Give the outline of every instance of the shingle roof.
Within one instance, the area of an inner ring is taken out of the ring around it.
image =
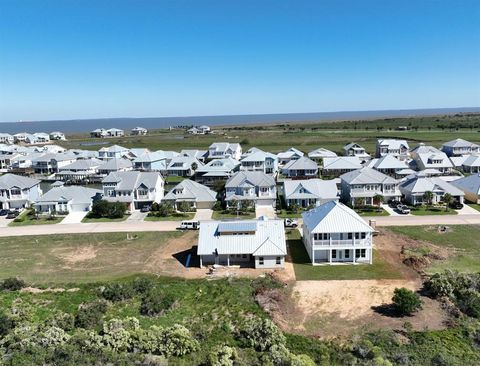
[[[451,183],[451,184],[465,192],[470,192],[474,193],[478,195],[480,194],[480,174],[472,174],[472,175],[455,180],[449,183]]]
[[[128,169],[133,167],[133,164],[131,160],[120,158],[114,158],[107,161],[98,167],[98,170],[107,171],[117,171],[123,169]]]
[[[353,210],[341,203],[336,201],[330,201],[302,214],[304,224],[310,232],[323,233],[367,232],[373,232],[374,230]]]
[[[407,162],[401,161],[394,156],[392,155],[385,155],[385,156],[377,159],[373,159],[367,163],[367,166],[371,168],[379,170],[382,169],[404,169],[408,168]]]
[[[298,159],[289,161],[283,168],[283,170],[314,170],[318,169],[318,166],[316,162],[308,158],[308,157],[303,156]]]
[[[197,168],[197,172],[230,172],[240,165],[240,162],[230,157],[226,158],[217,159],[213,160],[198,169]]]
[[[352,156],[344,157],[340,157],[324,158],[323,163],[323,169],[330,170],[355,169],[359,169],[362,167],[360,159],[358,157]]]

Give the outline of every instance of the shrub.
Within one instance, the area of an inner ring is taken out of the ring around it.
[[[7,334],[10,330],[14,328],[15,324],[13,320],[8,316],[2,312],[0,312],[0,337],[1,337]]]
[[[263,319],[256,317],[246,318],[237,333],[237,338],[248,347],[252,347],[261,352],[269,351],[272,346],[278,346],[285,345],[286,341],[285,337],[275,324],[269,319]]]
[[[17,291],[25,287],[26,287],[26,285],[25,281],[19,278],[13,277],[3,280],[3,281],[0,286],[0,289],[10,291]]]
[[[415,312],[422,308],[422,304],[418,294],[408,289],[404,288],[396,288],[394,291],[394,295],[392,299],[395,308],[398,313],[402,315],[410,315]]]
[[[75,326],[81,328],[90,329],[95,327],[101,324],[102,319],[107,310],[107,304],[103,301],[97,301],[90,303],[81,305],[75,318]]]
[[[13,220],[13,222],[20,223],[25,221],[25,218],[22,216],[20,216],[16,218]]]
[[[93,218],[122,218],[125,213],[127,207],[125,203],[121,202],[111,202],[104,200],[98,200],[93,203],[91,212],[86,216]]]
[[[66,331],[70,331],[74,329],[75,325],[75,318],[72,314],[61,312],[54,312],[44,323],[48,326],[60,328]]]
[[[172,205],[165,203],[161,203],[158,208],[158,215],[161,217],[165,217],[170,215],[174,213],[174,209],[173,209]]]
[[[110,283],[104,287],[102,293],[102,297],[107,300],[115,302],[120,301],[124,301],[124,300],[132,298],[134,294],[134,291],[132,286],[128,284]]]
[[[191,212],[195,210],[195,209],[191,207],[191,205],[187,202],[181,202],[177,204],[177,210],[180,212]]]
[[[156,291],[148,294],[142,299],[140,309],[140,314],[148,316],[155,316],[163,314],[166,311],[170,309],[175,302],[175,299],[173,295],[167,293],[163,293]]]
[[[199,345],[197,341],[192,337],[190,331],[182,325],[177,324],[171,327],[166,328],[162,334],[162,338],[160,342],[160,354],[167,356],[183,356],[192,352],[198,349]]]
[[[208,357],[208,365],[213,366],[234,366],[234,361],[238,356],[235,348],[231,347],[227,345],[216,346],[209,354]]]
[[[149,278],[145,277],[139,277],[134,280],[133,285],[133,290],[138,294],[146,294],[152,290],[155,286],[155,284],[153,280]]]

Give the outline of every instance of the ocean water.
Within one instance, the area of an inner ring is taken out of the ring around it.
[[[114,127],[127,130],[137,126],[153,129],[167,128],[171,126],[200,125],[205,124],[210,126],[227,125],[268,124],[275,123],[302,122],[325,122],[337,120],[354,120],[395,117],[424,116],[428,115],[449,114],[464,112],[480,112],[480,107],[472,107],[468,108],[449,108],[427,109],[395,110],[365,111],[326,112],[310,113],[266,114],[237,115],[174,117],[128,118],[86,119],[24,122],[8,122],[0,123],[0,132],[14,134],[20,132],[44,132],[61,131],[65,133],[77,133],[88,132],[97,128],[110,128]]]

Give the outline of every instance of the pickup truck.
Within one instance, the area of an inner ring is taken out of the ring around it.
[[[298,224],[297,220],[288,218],[287,217],[284,221],[284,226],[287,227],[291,228],[295,228],[299,225]]]

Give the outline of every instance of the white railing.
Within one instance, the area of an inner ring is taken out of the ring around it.
[[[340,246],[344,245],[353,246],[360,246],[371,245],[371,243],[370,239],[351,239],[343,240],[331,239],[329,240],[313,240],[313,245],[318,246]]]

